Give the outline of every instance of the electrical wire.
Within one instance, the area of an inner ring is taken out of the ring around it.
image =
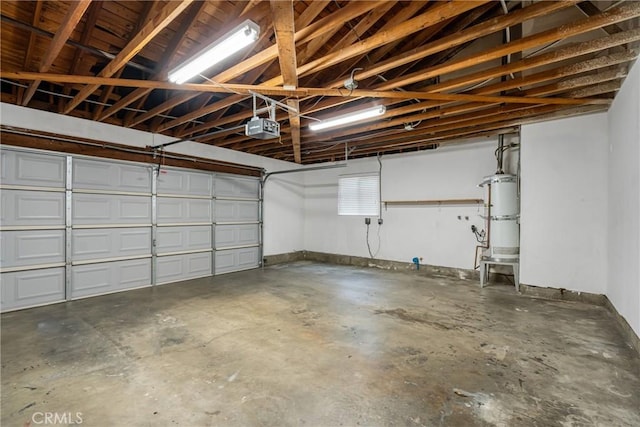
[[[227,86],[222,83],[213,80],[209,78],[202,74],[198,74],[200,77],[213,84],[214,85],[222,88],[238,95],[248,95],[237,91],[234,89]]]
[[[380,230],[383,223],[382,210],[382,197],[381,193],[382,171],[382,166],[381,157],[380,153],[377,153],[377,160],[379,165],[378,178],[378,217],[377,240],[377,247],[375,251],[376,252],[372,252],[369,239],[370,224],[368,222],[366,225],[366,242],[368,251],[371,258],[374,259],[379,252],[381,247],[381,243]]]
[[[360,36],[355,29],[351,23],[352,22],[347,21],[346,24],[355,35],[358,41],[362,43],[362,40]],[[368,53],[367,52],[364,56],[371,65],[372,62]],[[339,10],[342,9],[337,0],[333,0]]]
[[[335,144],[322,149],[313,150],[309,151],[306,151],[305,154],[313,154],[321,152],[327,151],[336,147],[344,143],[341,142],[336,144]]]
[[[473,231],[475,236],[478,243],[482,243],[483,245],[485,242],[486,232],[487,231],[483,230],[479,232],[478,231],[475,227]]]
[[[377,255],[380,249],[381,244],[380,243],[380,225],[378,226],[378,230],[377,234],[378,238],[378,245],[375,252],[372,252],[369,240],[369,234],[370,224],[366,224],[366,241],[368,252],[370,256],[371,259],[374,259]]]
[[[497,160],[501,151],[503,153],[511,149],[514,149],[518,147],[520,145],[517,143],[510,143],[512,144],[508,144],[502,147],[498,146],[494,152],[494,156],[495,156]]]
[[[316,107],[319,102],[323,99],[324,99],[325,96],[323,95],[318,98],[318,100],[307,110],[311,110]]]
[[[316,121],[323,121],[320,119],[302,114],[300,111],[293,108],[285,105],[281,105],[280,101],[277,101],[271,98],[253,91],[249,91],[251,95],[260,97],[263,101],[267,102],[266,98],[272,101],[275,106],[288,113],[294,112],[297,116],[303,118]],[[217,82],[201,74],[199,74],[200,77],[213,84],[222,88],[238,95],[248,95],[237,91],[223,84],[224,83]],[[319,101],[322,97],[313,105],[315,106]]]

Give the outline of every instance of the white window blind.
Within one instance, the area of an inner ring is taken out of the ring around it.
[[[379,213],[379,178],[376,173],[375,175],[344,176],[339,178],[338,211],[338,215],[348,215],[377,216]]]

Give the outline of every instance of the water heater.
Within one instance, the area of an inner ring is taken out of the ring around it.
[[[489,248],[482,258],[494,261],[510,261],[517,262],[519,257],[519,221],[518,198],[517,179],[515,175],[503,174],[497,174],[486,177],[479,186],[487,188],[486,203],[488,207],[489,223]]]

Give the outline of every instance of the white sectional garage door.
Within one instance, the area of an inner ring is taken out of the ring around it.
[[[215,273],[219,274],[259,267],[261,255],[260,243],[260,183],[258,179],[219,174],[215,178]]]
[[[5,311],[96,295],[258,267],[261,259],[260,179],[224,174],[218,174],[174,168],[158,168],[143,164],[114,161],[15,148],[2,148],[1,155],[0,183],[2,188],[0,229],[1,309]]]
[[[64,156],[4,150],[0,154],[0,179],[2,184],[0,224],[3,230],[0,232],[1,304],[3,310],[57,302],[65,300],[65,198],[66,160]]]
[[[151,285],[151,249],[152,203],[151,168],[145,165],[80,158],[73,158],[72,163],[71,226],[71,237],[70,248],[72,265],[70,275],[71,299]]]
[[[212,174],[181,170],[172,168],[163,168],[158,175],[157,184],[156,275],[156,283],[160,284],[212,275],[212,266],[213,184]]]

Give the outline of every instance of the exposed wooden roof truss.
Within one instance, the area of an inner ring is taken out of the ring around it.
[[[1,101],[171,136],[298,163],[312,163],[339,160],[343,158],[428,149],[451,141],[512,132],[521,124],[607,110],[637,55],[640,38],[640,1],[376,1],[271,0],[267,1],[16,1],[0,1],[2,18]],[[260,25],[260,36],[254,44],[206,71],[206,76],[178,86],[167,81],[168,71],[248,18]],[[264,140],[247,137],[241,127],[252,115],[252,92],[268,96],[287,107],[276,110],[282,136]],[[312,132],[309,123],[375,105],[385,105],[385,115],[339,129]],[[357,88],[345,88],[345,79],[356,79]]]

